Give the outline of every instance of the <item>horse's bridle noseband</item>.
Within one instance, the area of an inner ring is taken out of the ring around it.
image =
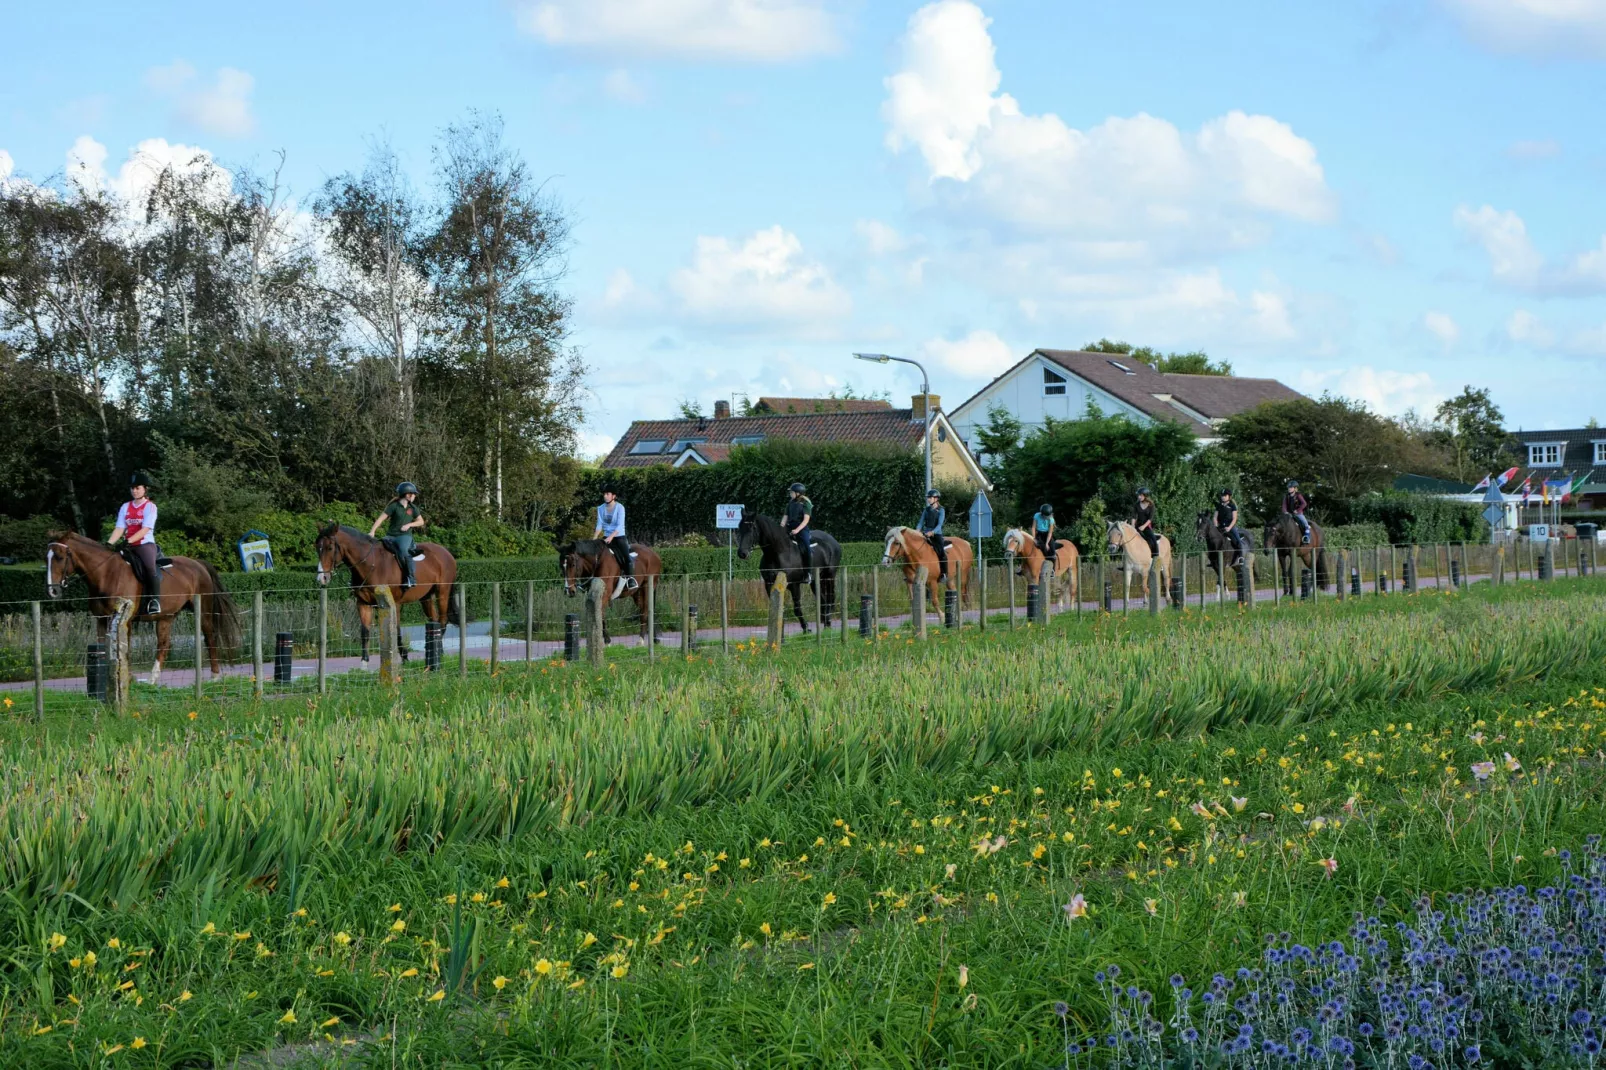
[[[47,546],[46,576],[47,580],[46,587],[48,597],[54,600],[62,597],[65,581],[70,574],[66,569],[70,567],[72,560],[70,548],[63,543],[53,542]],[[54,559],[59,548],[63,566],[62,582],[52,582]]]

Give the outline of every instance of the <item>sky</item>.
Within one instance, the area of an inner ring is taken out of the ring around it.
[[[201,148],[231,170],[275,167],[302,201],[330,176],[361,168],[374,143],[391,143],[418,186],[432,181],[431,144],[472,109],[501,113],[509,141],[570,212],[574,237],[564,286],[574,301],[573,340],[591,370],[583,453],[603,452],[633,420],[671,416],[680,402],[851,389],[905,399],[921,385],[912,367],[854,362],[855,350],[919,359],[950,409],[1035,348],[1076,348],[1102,337],[1228,359],[1239,374],[1275,377],[1313,396],[1330,389],[1390,414],[1430,410],[1467,384],[1490,388],[1513,428],[1571,427],[1606,411],[1606,0],[1351,0],[1345,4],[1189,3],[1097,4],[1074,0],[404,0],[234,5],[82,1],[10,10],[0,82],[0,174],[43,180],[74,167],[127,187],[143,169]]]

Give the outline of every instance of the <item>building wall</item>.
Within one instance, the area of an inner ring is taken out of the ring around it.
[[[932,445],[932,468],[934,481],[956,481],[973,482],[971,473],[965,462],[959,447],[951,437],[945,442],[941,434],[934,434]],[[934,432],[942,429],[934,427]]]
[[[1123,413],[1142,425],[1153,423],[1151,417],[1109,394],[1091,386],[1045,358],[1037,357],[991,385],[961,408],[949,414],[949,420],[961,437],[975,451],[975,429],[986,424],[988,411],[996,405],[1003,408],[1023,423],[1023,433],[1029,433],[1043,426],[1046,419],[1069,420],[1083,417],[1090,399],[1106,414]],[[1065,395],[1044,396],[1042,371],[1044,367],[1064,377],[1066,389]]]

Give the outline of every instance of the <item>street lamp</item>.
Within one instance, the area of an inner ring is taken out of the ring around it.
[[[925,490],[932,489],[932,408],[929,387],[929,379],[923,365],[912,359],[881,354],[861,353],[853,353],[856,359],[883,364],[894,362],[909,364],[918,368],[922,376],[922,393],[925,409],[924,417],[925,421],[924,435],[925,445]]]

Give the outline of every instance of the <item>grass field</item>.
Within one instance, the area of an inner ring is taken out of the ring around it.
[[[1183,1060],[1172,973],[1203,993],[1212,975],[1261,966],[1266,932],[1310,946],[1354,937],[1355,912],[1416,925],[1418,896],[1557,881],[1601,829],[1606,690],[1606,582],[1585,582],[1172,619],[1061,618],[1052,629],[745,651],[738,658],[623,660],[602,672],[537,665],[468,684],[221,706],[159,701],[128,717],[8,717],[0,731],[0,825],[6,837],[0,918],[0,1066],[429,1066],[1058,1066],[1159,1061],[1158,1048],[1128,1042],[1095,973],[1116,964]],[[1429,1063],[1448,1067],[1478,1043],[1480,1065],[1554,1064],[1590,1027],[1490,1012]],[[1065,1048],[1110,1034],[1119,1042],[1093,1058]],[[1193,1064],[1274,1065],[1224,1054]],[[1194,1007],[1205,1033],[1228,1022]]]

